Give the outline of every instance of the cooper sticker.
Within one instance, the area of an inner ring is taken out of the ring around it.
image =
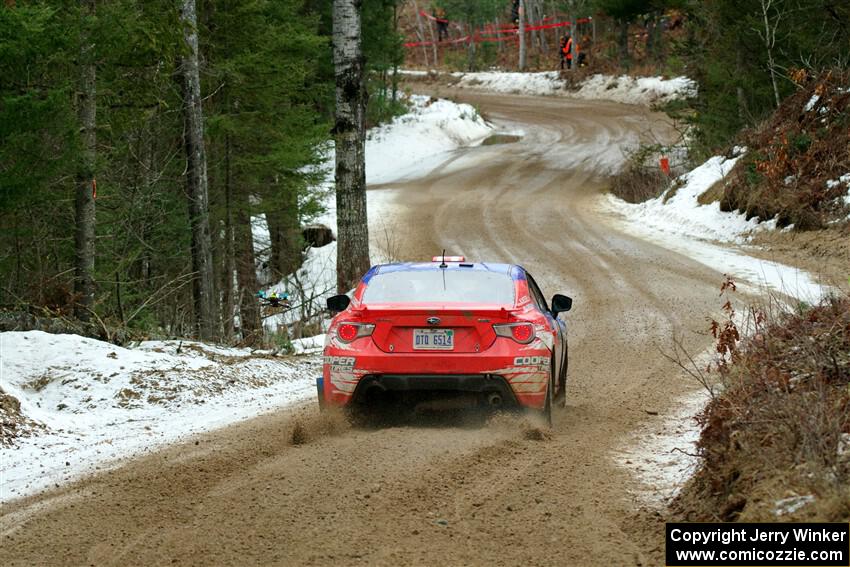
[[[356,358],[354,357],[330,356],[325,356],[323,362],[323,363],[331,366],[331,371],[336,372],[341,372],[353,370],[355,364]]]
[[[514,360],[514,366],[537,366],[548,365],[549,361],[548,357],[542,356],[524,356],[522,357],[516,357]]]

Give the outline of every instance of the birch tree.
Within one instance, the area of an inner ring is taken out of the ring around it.
[[[206,154],[204,140],[204,126],[199,72],[197,18],[195,0],[180,0],[180,20],[183,26],[184,53],[181,58],[179,73],[182,85],[184,126],[184,143],[187,160],[186,176],[191,232],[191,248],[193,277],[193,300],[196,330],[200,339],[209,340],[215,337],[217,329],[217,303],[214,288],[213,264],[209,220],[208,187]]]
[[[760,5],[764,29],[763,30],[756,30],[764,43],[767,54],[767,60],[773,92],[775,104],[778,109],[781,102],[777,78],[777,65],[774,55],[774,51],[776,40],[776,33],[783,15],[782,11],[774,5],[774,0],[760,0]]]
[[[350,290],[370,267],[365,178],[365,109],[367,98],[364,77],[364,59],[362,54],[360,0],[333,0],[333,58],[335,73],[335,124],[333,129],[335,145],[335,173],[338,239],[337,266],[337,287],[340,294]]]
[[[519,52],[518,71],[524,71],[526,66],[526,56],[527,48],[526,44],[525,17],[525,11],[524,0],[519,0],[518,15],[518,23],[519,45]]]
[[[78,116],[82,146],[77,175],[77,185],[75,203],[75,267],[74,290],[77,297],[75,305],[75,315],[82,320],[89,320],[94,300],[94,290],[93,277],[95,258],[95,221],[96,217],[95,200],[95,164],[97,155],[96,142],[96,74],[94,45],[90,33],[95,10],[95,0],[84,0],[81,4],[82,17],[79,70]]]

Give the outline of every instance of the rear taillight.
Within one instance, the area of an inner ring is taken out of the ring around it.
[[[348,343],[358,338],[369,336],[372,334],[375,326],[374,324],[365,324],[345,322],[337,326],[336,335],[341,341]]]
[[[529,323],[516,323],[512,324],[493,325],[494,329],[497,336],[509,338],[519,343],[524,344],[530,343],[535,337],[534,326]]]

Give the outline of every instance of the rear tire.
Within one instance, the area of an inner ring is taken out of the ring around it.
[[[544,407],[540,413],[546,425],[551,428],[552,426],[552,409],[554,385],[554,365],[552,365],[552,371],[550,371],[550,376],[547,382],[547,389]]]
[[[558,405],[566,408],[567,404],[566,399],[566,388],[568,376],[568,367],[569,357],[568,351],[564,353],[564,358],[558,380],[559,387],[559,391],[555,401]]]

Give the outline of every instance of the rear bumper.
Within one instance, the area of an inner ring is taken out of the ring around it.
[[[481,374],[474,375],[371,375],[363,377],[359,382],[352,397],[352,403],[369,405],[384,403],[389,396],[398,401],[410,401],[409,398],[419,401],[425,398],[437,398],[452,395],[477,400],[478,405],[494,407],[518,407],[519,405],[513,391],[507,381],[501,376]]]
[[[528,345],[520,345],[507,339],[498,339],[486,353],[385,353],[376,348],[369,337],[354,341],[346,350],[330,347],[326,348],[323,367],[323,403],[328,406],[346,406],[359,399],[369,385],[392,392],[434,391],[480,393],[499,392],[507,404],[514,403],[519,406],[539,409],[544,406],[550,371],[551,351],[538,340]]]

